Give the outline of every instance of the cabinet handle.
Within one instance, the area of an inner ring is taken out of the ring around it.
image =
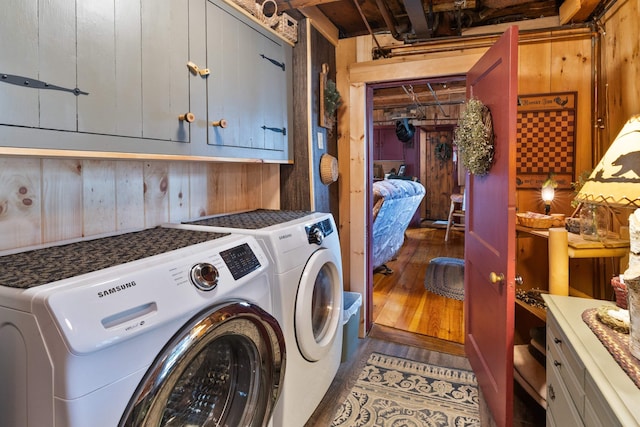
[[[280,128],[268,127],[264,125],[261,128],[264,130],[268,130],[274,132],[283,133],[281,134],[286,135],[286,128]]]
[[[189,123],[191,123],[195,120],[195,116],[193,113],[189,112],[184,114],[179,115],[179,120],[181,121],[185,121]]]
[[[560,339],[556,337],[555,339],[554,337],[554,343],[559,344],[563,343],[562,342],[562,340],[560,340]]]
[[[207,68],[201,68],[191,61],[189,61],[188,63],[187,61],[187,66],[191,72],[195,75],[198,74],[201,76],[205,77],[209,75],[211,71]]]
[[[284,62],[280,62],[274,59],[268,57],[263,54],[260,55],[260,56],[265,59],[269,61],[276,66],[280,67],[284,72],[285,70],[285,64]]]
[[[552,385],[550,384],[548,387],[548,396],[553,402],[555,399],[555,393]]]
[[[210,124],[214,127],[226,128],[227,127],[227,123],[226,119],[220,119],[220,120],[213,122]]]
[[[558,360],[554,360],[553,364],[555,365],[553,366],[560,367],[562,366],[562,363],[557,361]]]

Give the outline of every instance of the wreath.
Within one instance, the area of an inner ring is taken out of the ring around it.
[[[492,164],[494,156],[494,138],[491,114],[488,108],[478,100],[473,98],[468,101],[466,109],[462,114],[458,122],[458,126],[455,130],[455,141],[458,147],[462,163],[470,173],[481,176],[487,174]]]
[[[445,142],[441,142],[435,145],[435,152],[436,158],[442,161],[446,161],[450,159],[452,155],[452,151],[453,151],[452,147],[449,143]]]

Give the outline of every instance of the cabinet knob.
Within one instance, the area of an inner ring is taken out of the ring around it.
[[[193,113],[189,112],[184,114],[179,115],[179,120],[181,121],[185,121],[189,123],[191,123],[195,120],[195,116]]]
[[[550,384],[548,387],[548,396],[553,402],[555,399],[555,393],[552,385]]]
[[[553,366],[560,367],[562,366],[562,363],[556,360],[554,360],[553,364],[555,365]]]
[[[494,284],[502,282],[505,280],[504,274],[502,273],[498,274],[494,272],[491,272],[489,278],[490,282]]]
[[[560,338],[555,337],[554,340],[553,340],[555,344],[559,344],[562,343],[562,340],[558,339]]]
[[[213,122],[210,124],[214,127],[218,127],[225,128],[227,127],[227,123],[226,119],[221,119],[221,120]]]

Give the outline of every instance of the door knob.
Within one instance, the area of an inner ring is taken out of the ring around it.
[[[191,123],[195,120],[195,116],[193,113],[189,112],[184,114],[179,115],[179,120],[181,121],[185,121],[189,123]]]
[[[225,128],[227,127],[227,123],[226,119],[221,119],[221,120],[213,122],[210,124],[214,127],[218,127]]]
[[[503,282],[505,278],[503,273],[498,274],[494,272],[491,272],[490,275],[489,280],[490,278],[491,283],[495,284],[498,283]]]

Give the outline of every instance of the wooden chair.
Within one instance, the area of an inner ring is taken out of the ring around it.
[[[445,236],[445,242],[449,241],[448,240],[449,234],[451,230],[459,230],[464,231],[465,225],[465,210],[464,189],[462,194],[453,194],[450,196],[451,200],[449,213],[447,222],[447,226]]]

